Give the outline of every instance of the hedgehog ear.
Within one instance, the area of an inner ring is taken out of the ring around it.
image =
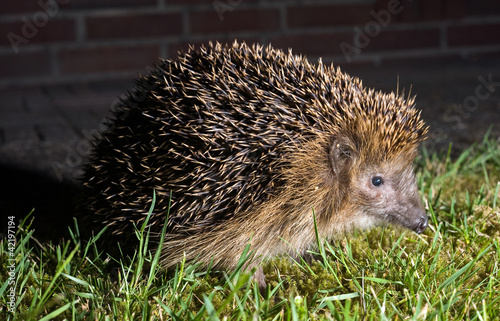
[[[335,139],[331,146],[330,155],[330,159],[334,173],[337,174],[347,171],[347,167],[350,165],[353,155],[353,151],[349,143],[341,139]]]

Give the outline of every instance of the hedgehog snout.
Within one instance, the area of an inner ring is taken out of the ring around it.
[[[396,206],[396,212],[400,214],[395,214],[396,222],[409,229],[419,234],[424,232],[428,225],[428,218],[427,214],[420,201],[417,194],[408,202],[401,203]]]
[[[428,224],[428,218],[425,212],[416,220],[416,221],[413,225],[412,230],[419,234],[423,233],[426,228],[427,228]]]

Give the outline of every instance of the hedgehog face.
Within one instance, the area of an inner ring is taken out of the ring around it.
[[[400,159],[390,162],[384,162],[384,166],[372,166],[360,168],[357,175],[353,176],[351,182],[353,204],[357,207],[358,216],[353,223],[359,227],[366,227],[377,224],[392,223],[408,228],[418,233],[422,233],[428,225],[428,219],[419,197],[416,180],[411,163]]]

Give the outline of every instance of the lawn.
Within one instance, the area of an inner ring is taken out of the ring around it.
[[[311,259],[295,261],[285,257],[273,259],[265,264],[264,270],[268,284],[267,292],[262,296],[250,275],[238,269],[229,272],[200,269],[191,264],[182,264],[168,274],[157,265],[156,245],[148,241],[147,231],[138,234],[138,250],[135,257],[110,258],[97,246],[96,237],[81,242],[77,224],[71,226],[72,238],[60,243],[41,243],[32,237],[28,219],[23,223],[8,219],[8,235],[0,243],[0,320],[275,320],[500,320],[500,149],[498,141],[486,138],[455,157],[445,154],[429,153],[424,149],[416,162],[419,189],[430,220],[430,227],[421,235],[396,227],[377,228],[366,231],[358,231],[345,238],[333,240],[319,240]],[[252,253],[243,252],[241,266]]]

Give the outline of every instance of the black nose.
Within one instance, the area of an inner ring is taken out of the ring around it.
[[[419,218],[413,230],[417,233],[420,234],[427,228],[428,224],[428,217],[426,216]]]

